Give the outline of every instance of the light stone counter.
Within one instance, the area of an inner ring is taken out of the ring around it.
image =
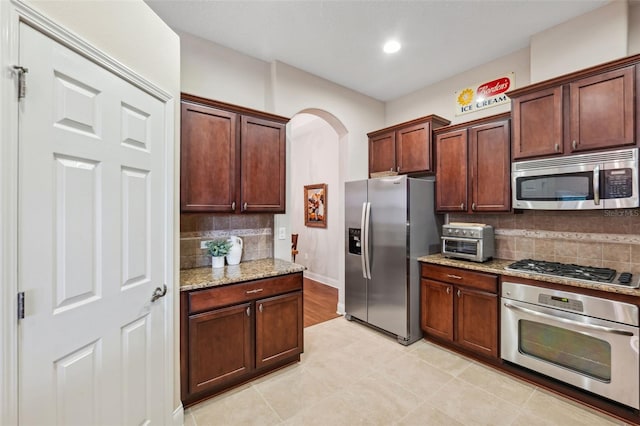
[[[429,263],[495,274],[506,276],[511,276],[553,283],[576,287],[586,288],[615,293],[640,297],[640,289],[635,289],[624,287],[599,283],[593,283],[574,280],[567,278],[541,275],[524,272],[511,271],[504,268],[516,261],[501,259],[493,259],[483,263],[447,258],[440,254],[425,255],[416,259],[424,263]]]
[[[212,270],[211,266],[189,269],[180,270],[180,291],[186,291],[236,283],[240,282],[260,279],[304,271],[305,266],[278,259],[269,258],[243,262],[238,265],[228,265],[223,268]]]

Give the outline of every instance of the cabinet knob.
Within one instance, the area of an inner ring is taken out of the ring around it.
[[[464,203],[461,203],[460,206],[460,210],[464,210]]]
[[[554,148],[555,152],[559,152],[559,145],[557,142],[554,146]]]
[[[401,168],[400,166],[397,166],[397,172],[400,172]]]
[[[250,307],[247,307],[246,311],[246,315],[249,316],[250,316]]]
[[[259,310],[262,314],[263,310],[263,306],[261,303],[259,306]]]
[[[234,210],[235,212],[236,203],[234,200],[231,205],[231,210]]]
[[[458,288],[457,293],[458,298],[462,297],[461,296],[461,292]]]
[[[576,150],[577,148],[577,141],[575,140],[572,141],[572,146],[573,150]]]
[[[450,294],[451,290],[451,288],[449,287],[446,288],[446,293],[449,294]]]
[[[472,206],[471,208],[474,212],[476,207],[475,203],[476,202],[472,203]]]
[[[246,211],[247,209],[247,205],[248,205],[246,201],[243,205],[243,211]]]

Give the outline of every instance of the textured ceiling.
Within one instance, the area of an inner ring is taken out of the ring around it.
[[[241,1],[146,0],[147,4],[171,27],[200,37],[268,62],[278,60],[382,101],[388,101],[505,55],[527,46],[532,35],[606,4],[608,0],[506,0],[484,1],[479,0],[401,1],[363,1]],[[390,37],[402,42],[402,51],[392,55],[383,54],[381,46]]]

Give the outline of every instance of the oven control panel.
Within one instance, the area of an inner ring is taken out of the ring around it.
[[[538,297],[538,303],[559,308],[565,310],[569,310],[582,313],[584,311],[584,307],[582,301],[566,297],[555,296],[547,294],[541,293]]]

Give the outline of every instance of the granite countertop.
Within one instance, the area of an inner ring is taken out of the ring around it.
[[[186,291],[236,283],[271,277],[304,271],[306,268],[302,265],[297,264],[279,259],[269,258],[243,262],[238,265],[228,265],[223,268],[212,270],[211,266],[189,269],[180,270],[180,291]]]
[[[511,276],[566,285],[576,287],[587,288],[615,293],[636,296],[640,296],[640,289],[636,289],[599,283],[593,283],[574,280],[567,278],[540,275],[524,272],[506,270],[505,268],[515,260],[493,259],[483,263],[454,259],[445,257],[441,254],[426,255],[416,259],[421,262],[436,264],[484,272],[506,276]]]

